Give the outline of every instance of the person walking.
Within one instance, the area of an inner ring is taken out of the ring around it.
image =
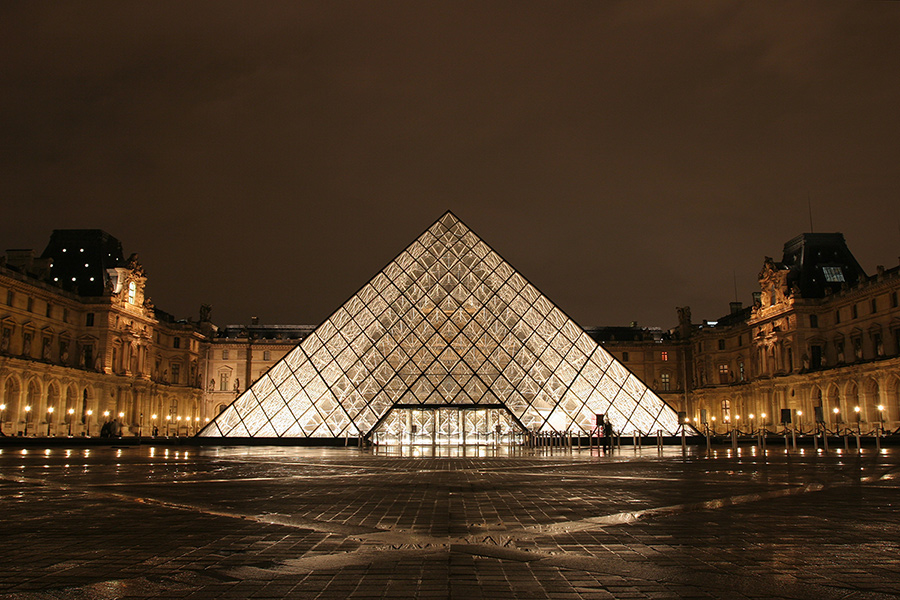
[[[603,426],[603,446],[604,452],[611,451],[612,449],[613,434],[613,430],[612,425],[609,419],[605,419]]]

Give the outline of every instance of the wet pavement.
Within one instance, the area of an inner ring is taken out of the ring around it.
[[[274,447],[234,448],[139,447],[0,448],[0,599],[253,598],[530,598],[589,599],[624,598],[782,598],[851,599],[900,597],[900,449],[825,452],[742,449],[740,453],[623,448],[606,457],[582,452],[424,457],[333,449]]]

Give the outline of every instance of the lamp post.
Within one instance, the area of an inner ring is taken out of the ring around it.
[[[68,417],[68,436],[72,438],[72,424],[74,412],[75,412],[73,408],[69,408],[67,411]]]
[[[802,410],[797,410],[796,413],[798,418],[798,422],[797,425],[801,435],[802,435],[802,417],[803,413]]]
[[[200,416],[196,416],[194,419],[194,432],[195,436],[197,432],[198,431],[200,426],[199,424],[200,420]]]
[[[50,437],[51,436],[52,416],[54,411],[54,407],[51,406],[47,408],[48,417],[47,415],[47,426],[48,424],[47,432],[47,436]]]
[[[840,410],[837,406],[833,408],[834,419],[835,429],[835,433],[839,433],[839,429],[838,424]]]
[[[711,417],[712,431],[713,435],[716,435],[715,425],[716,417],[714,416]]]
[[[90,424],[91,418],[93,414],[93,410],[89,408],[86,412],[87,417],[86,420],[86,437],[90,437]]]
[[[176,437],[180,437],[180,427],[182,419],[183,418],[179,415],[175,417],[177,422],[176,425]]]
[[[28,433],[28,426],[29,414],[31,410],[31,406],[25,406],[24,408],[25,414],[26,412],[25,417],[24,436],[27,437]]]
[[[156,427],[157,414],[153,413],[151,417],[151,420],[153,428],[151,431],[154,438],[157,434]]]
[[[857,427],[857,436],[861,435],[861,423],[860,425],[861,417],[861,409],[859,406],[855,406],[854,411],[856,415]]]
[[[755,416],[752,412],[748,416],[750,421],[749,425],[750,429],[750,435],[754,435],[755,433],[754,425],[753,424],[753,420]]]
[[[171,415],[166,415],[165,420],[166,418],[166,436],[168,439],[169,435],[169,428],[171,420]]]

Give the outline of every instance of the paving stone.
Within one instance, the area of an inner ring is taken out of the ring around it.
[[[178,451],[146,447],[0,451],[0,599],[83,600],[118,598],[490,598],[657,598],[885,598],[900,595],[900,513],[897,452],[863,455],[704,452],[629,450],[598,457],[586,451],[555,454],[515,453],[489,457],[418,458],[345,449],[284,448],[215,448]]]

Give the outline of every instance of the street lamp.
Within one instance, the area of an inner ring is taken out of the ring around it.
[[[47,432],[47,436],[50,437],[51,435],[52,415],[54,411],[54,407],[51,406],[47,408],[48,415],[47,418],[47,423],[48,427]]]
[[[86,431],[86,436],[90,438],[90,425],[91,417],[93,413],[93,409],[88,409],[86,412],[87,416],[86,423],[87,430]]]
[[[153,413],[151,417],[151,422],[152,420],[153,425],[152,434],[155,438],[158,432],[156,429],[156,424],[157,414]]]
[[[24,436],[28,437],[27,436],[28,434],[27,429],[28,431],[28,426],[29,414],[31,410],[32,406],[25,406],[24,408],[25,414],[26,412],[25,419]]]
[[[176,418],[177,422],[176,427],[176,437],[180,437],[180,427],[182,418],[179,414]]]
[[[803,413],[802,410],[797,410],[796,412],[798,419],[798,428],[800,432],[802,436],[802,417]]]
[[[880,427],[882,431],[884,427],[883,425],[884,421],[883,415],[884,409],[884,405],[879,405],[878,404],[877,409],[879,411],[879,415]]]
[[[171,415],[166,415],[165,420],[166,418],[166,437],[169,437],[169,427],[171,419]]]
[[[834,407],[833,410],[834,417],[835,431],[836,434],[839,434],[838,429],[838,423],[839,415],[840,411],[838,407]]]
[[[72,423],[74,412],[74,408],[70,408],[67,410],[68,418],[68,436],[72,438]]]
[[[200,417],[198,416],[194,418],[195,424],[194,431],[196,435],[196,433],[199,428],[199,425]]]
[[[861,427],[860,423],[861,417],[861,409],[859,406],[855,406],[854,411],[856,415],[857,427],[857,435],[861,435]]]

